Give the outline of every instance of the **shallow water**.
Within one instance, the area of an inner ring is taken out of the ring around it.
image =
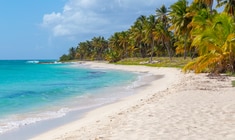
[[[0,63],[0,134],[2,134],[6,131],[33,123],[52,118],[57,118],[63,116],[69,112],[76,110],[87,109],[109,103],[128,95],[132,94],[134,87],[141,83],[136,83],[140,77],[141,74],[119,71],[100,69],[92,69],[81,66],[74,67],[73,64],[61,64],[57,63],[43,64],[38,64],[45,61],[31,61],[21,60],[11,61],[2,60]]]

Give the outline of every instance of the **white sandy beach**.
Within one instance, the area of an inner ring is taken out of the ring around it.
[[[86,114],[83,118],[76,121],[54,129],[46,133],[38,135],[34,140],[175,140],[195,140],[235,140],[235,88],[232,88],[231,82],[231,78],[210,78],[205,75],[207,74],[195,74],[191,73],[187,74],[182,73],[181,70],[173,68],[157,68],[141,66],[129,66],[117,65],[93,62],[85,62],[85,65],[95,68],[106,68],[138,72],[147,72],[156,75],[164,75],[164,77],[152,82],[142,90],[134,95],[125,98],[120,101],[98,108]]]

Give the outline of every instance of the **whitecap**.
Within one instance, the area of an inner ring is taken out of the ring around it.
[[[32,63],[36,64],[40,62],[35,60],[29,60],[31,61],[26,61],[26,63]]]

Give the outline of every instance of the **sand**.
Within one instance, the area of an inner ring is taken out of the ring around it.
[[[182,73],[180,69],[170,68],[156,68],[141,66],[127,66],[93,62],[85,62],[83,65],[95,68],[106,68],[138,72],[147,72],[156,75],[164,75],[163,77],[154,81],[134,95],[125,98],[117,102],[101,107],[89,112],[81,119],[54,129],[46,133],[38,135],[34,140],[170,140],[174,139],[181,140],[218,140],[235,140],[235,88],[232,87],[231,82],[232,78],[223,76],[215,78],[208,77],[207,74]]]

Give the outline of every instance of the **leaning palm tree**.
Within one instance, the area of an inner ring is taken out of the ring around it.
[[[200,10],[199,10],[195,16],[193,16],[193,18],[190,24],[191,28],[192,28],[190,33],[191,35],[192,40],[194,40],[195,36],[200,35],[208,26],[212,26],[212,20],[215,15],[216,14],[210,14],[210,11],[208,9],[204,9],[204,8]],[[192,58],[194,58],[194,56],[198,54],[198,50],[196,45],[195,47],[192,43],[190,47],[191,53]]]
[[[188,2],[185,0],[180,0],[169,7],[171,8],[170,14],[172,27],[171,25],[170,29],[175,32],[173,33],[178,36],[183,36],[184,38],[184,43],[185,41],[184,48],[184,59],[186,59],[187,49],[187,42],[190,32],[191,28],[188,26],[190,23],[192,19],[192,17],[187,11],[188,6]]]
[[[201,32],[205,30],[205,28],[209,25],[211,25],[211,22],[213,17],[209,12],[207,9],[201,9],[201,10],[197,12],[197,13],[193,18],[190,24],[190,25],[192,28],[191,32],[193,36],[194,35],[196,34],[197,35],[201,33]]]
[[[221,14],[216,15],[212,22],[212,24],[207,26],[206,29],[196,36],[192,44],[198,47],[199,55],[200,55],[195,61],[191,62],[184,67],[184,71],[191,69],[195,71],[197,73],[204,71],[213,72],[211,73],[216,73],[228,71],[235,72],[235,27],[233,19],[229,16],[223,13]]]

